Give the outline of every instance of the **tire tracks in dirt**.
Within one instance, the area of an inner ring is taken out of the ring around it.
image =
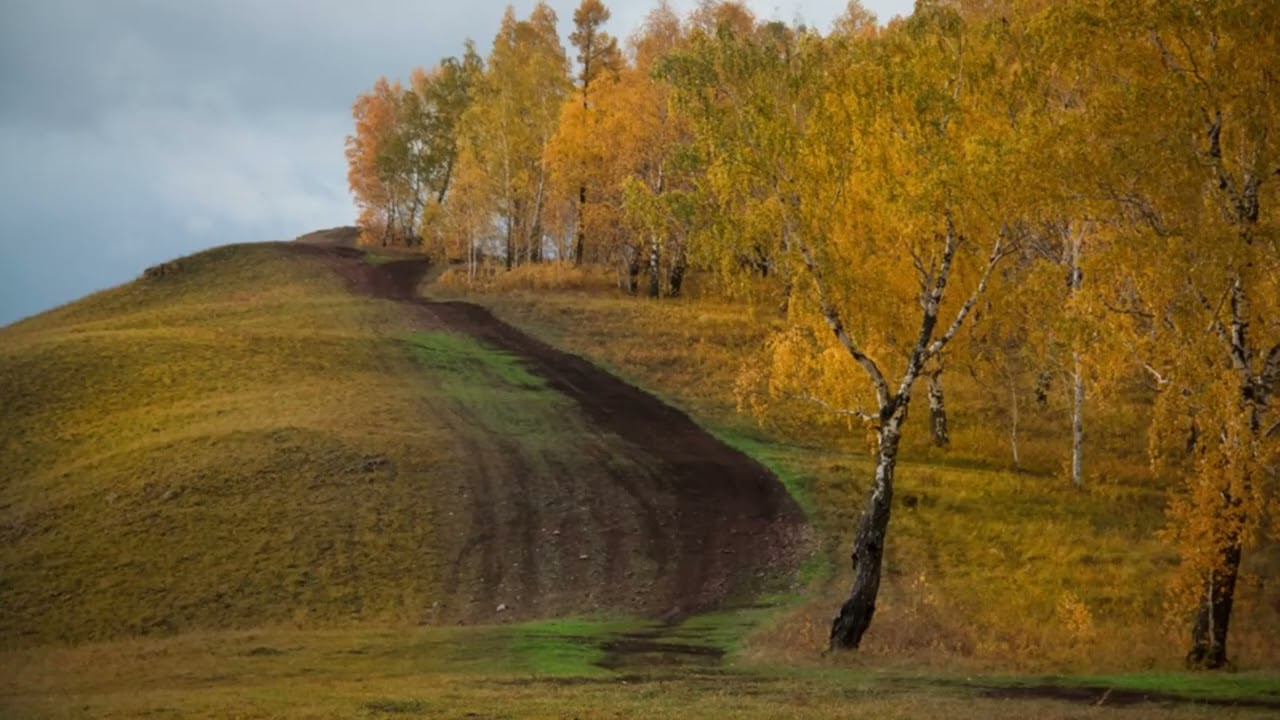
[[[481,306],[460,302],[432,302],[417,296],[417,286],[428,268],[424,259],[408,259],[370,265],[360,249],[294,245],[300,254],[319,257],[347,280],[353,292],[403,303],[417,327],[462,333],[514,356],[552,388],[575,402],[586,425],[574,448],[589,467],[572,469],[550,454],[523,456],[516,440],[477,434],[464,406],[434,413],[457,440],[456,457],[474,468],[458,492],[438,494],[451,512],[464,514],[445,574],[456,606],[443,616],[465,622],[494,621],[497,606],[506,605],[506,618],[523,619],[605,609],[629,610],[672,620],[747,599],[764,578],[792,571],[808,541],[803,515],[776,478],[758,463],[714,438],[683,413],[572,354],[562,352],[502,322]]]

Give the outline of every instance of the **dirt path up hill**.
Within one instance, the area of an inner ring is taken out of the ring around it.
[[[710,435],[682,412],[580,358],[554,348],[506,324],[478,305],[462,302],[432,302],[417,296],[417,287],[428,266],[419,258],[370,265],[357,249],[296,246],[300,252],[323,255],[357,292],[404,303],[420,329],[441,329],[468,335],[514,356],[557,391],[574,400],[592,428],[579,441],[583,454],[602,453],[599,435],[620,438],[632,457],[594,457],[593,470],[569,477],[523,459],[509,438],[484,438],[459,449],[476,460],[475,480],[458,492],[460,547],[452,574],[465,595],[462,620],[489,620],[497,603],[512,617],[544,616],[603,608],[629,610],[670,619],[723,606],[727,601],[744,599],[765,578],[793,569],[806,537],[803,515],[776,478],[760,464]]]

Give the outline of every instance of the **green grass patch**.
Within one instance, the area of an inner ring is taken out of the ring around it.
[[[467,336],[446,332],[417,332],[409,335],[408,340],[417,359],[430,368],[448,375],[447,383],[456,391],[476,385],[487,388],[497,385],[510,390],[540,390],[546,387],[545,380],[532,374],[515,356],[497,350]]]
[[[513,445],[520,457],[538,466],[550,455],[572,460],[573,454],[565,445],[584,429],[576,408],[571,400],[549,388],[545,380],[533,374],[515,357],[467,336],[448,332],[417,332],[406,337],[412,356],[445,396],[456,405],[458,414],[468,418],[468,426],[459,430],[485,445],[497,442]]]
[[[540,676],[559,677],[603,677],[610,673],[599,665],[605,658],[604,645],[612,638],[622,633],[633,632],[644,626],[637,620],[605,620],[561,619],[525,624],[514,628],[509,640],[510,669],[527,672]]]

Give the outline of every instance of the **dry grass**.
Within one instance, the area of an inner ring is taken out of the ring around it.
[[[412,619],[440,593],[433,557],[409,548],[434,545],[430,486],[410,480],[439,474],[448,458],[433,450],[449,440],[425,421],[411,433],[402,420],[420,414],[418,397],[431,387],[415,382],[412,360],[393,340],[402,322],[383,304],[351,297],[331,271],[268,246],[226,248],[181,260],[176,275],[132,283],[3,330],[0,358],[0,395],[5,396],[1,495],[5,510],[0,553],[1,645],[10,646],[284,622],[311,624]],[[378,524],[401,529],[403,536],[374,532]]]
[[[614,284],[614,277],[594,266],[576,267],[568,263],[554,262],[522,265],[508,272],[501,265],[490,262],[480,262],[473,266],[465,264],[454,264],[443,270],[435,281],[436,286],[445,292],[471,292],[476,291],[499,292],[526,291],[597,291],[606,290]]]

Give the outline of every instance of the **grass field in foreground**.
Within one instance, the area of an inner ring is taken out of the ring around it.
[[[263,630],[117,642],[66,649],[43,649],[0,654],[0,716],[30,718],[125,717],[258,718],[631,718],[723,717],[728,718],[1074,718],[1266,718],[1276,707],[1233,707],[1240,702],[1280,703],[1273,677],[1244,674],[1211,677],[1158,674],[1122,677],[987,677],[877,669],[846,657],[836,661],[815,658],[798,665],[758,663],[731,649],[757,617],[728,614],[698,618],[688,625],[668,628],[632,621],[557,621],[502,627],[331,630],[325,631]],[[1184,699],[1128,705],[1144,694],[1172,691]],[[994,695],[1013,692],[1033,695],[1002,699]],[[710,651],[730,647],[724,659]]]

